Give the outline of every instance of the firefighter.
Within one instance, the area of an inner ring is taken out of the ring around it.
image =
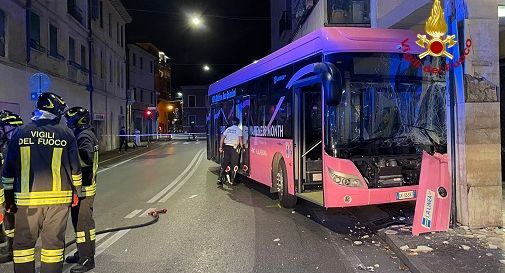
[[[4,161],[4,155],[6,151],[6,148],[9,142],[9,139],[12,133],[15,129],[23,124],[22,119],[17,115],[9,111],[0,111],[0,171]],[[12,246],[14,234],[14,215],[13,211],[4,211],[4,215],[3,226],[4,233],[2,233],[0,228],[0,235],[1,241],[7,241],[7,249],[6,255],[0,257],[0,263],[8,262],[12,260]],[[0,182],[0,204],[4,203],[4,192]]]
[[[77,193],[81,192],[82,178],[77,143],[72,131],[64,125],[60,125],[60,120],[65,111],[66,105],[62,98],[55,94],[47,92],[40,95],[36,103],[37,107],[31,122],[18,128],[13,135],[9,144],[4,167],[1,177],[2,183],[7,196],[5,204],[6,209],[15,211],[16,227],[13,244],[14,273],[35,273],[35,246],[37,239],[41,237],[41,273],[61,273],[63,268],[65,240],[65,233],[70,207],[77,198]]]
[[[231,178],[228,181],[229,184],[233,184],[236,173],[238,169],[239,157],[239,150],[243,143],[242,134],[242,130],[238,127],[239,123],[239,119],[235,117],[232,120],[232,126],[229,127],[224,131],[220,141],[220,145],[219,152],[223,154],[223,159],[221,163],[221,170],[218,182],[218,186],[223,184],[223,179],[227,176]]]
[[[90,125],[90,114],[87,109],[80,107],[73,107],[64,114],[67,121],[67,126],[74,131],[77,141],[78,146],[83,179],[82,193],[79,197],[79,204],[71,209],[71,216],[74,229],[76,234],[77,252],[72,256],[66,258],[66,263],[78,263],[69,271],[73,273],[87,272],[95,267],[94,259],[95,247],[95,225],[93,217],[93,204],[96,191],[96,175],[98,167],[98,140]]]

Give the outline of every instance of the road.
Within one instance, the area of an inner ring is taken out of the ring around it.
[[[402,264],[387,248],[381,240],[370,233],[367,227],[361,224],[359,215],[373,208],[346,210],[325,210],[302,201],[294,210],[280,208],[267,190],[253,183],[248,182],[232,187],[221,188],[216,186],[215,164],[206,160],[205,141],[189,142],[178,140],[159,145],[156,149],[136,155],[130,159],[110,160],[100,168],[98,180],[98,193],[95,203],[95,218],[98,230],[114,227],[141,223],[151,219],[146,212],[152,208],[167,208],[169,213],[161,216],[158,223],[141,229],[125,230],[97,237],[97,266],[92,272],[220,272],[242,273],[251,272],[367,272],[366,267],[375,272],[407,272]],[[11,264],[0,265],[0,272],[13,272]],[[70,224],[67,233],[68,241],[74,237]],[[75,249],[72,245],[67,251],[67,256]],[[69,265],[65,265],[65,272],[69,272]]]

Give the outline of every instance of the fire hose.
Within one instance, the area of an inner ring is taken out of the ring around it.
[[[118,227],[101,230],[96,232],[96,235],[108,233],[115,232],[123,230],[135,229],[144,227],[152,225],[158,222],[159,220],[159,215],[161,214],[165,214],[167,213],[167,209],[160,209],[158,210],[154,210],[148,213],[148,215],[152,217],[153,219],[144,223],[133,225]],[[75,239],[71,241],[70,241],[65,244],[65,248],[67,248],[72,245],[75,244],[76,240]]]

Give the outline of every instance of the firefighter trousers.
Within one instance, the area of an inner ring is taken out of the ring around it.
[[[71,211],[72,222],[76,236],[77,252],[78,250],[80,262],[88,259],[93,258],[95,253],[95,223],[93,217],[93,209],[94,197],[90,197],[80,198],[79,205],[72,208]]]
[[[5,211],[4,214],[4,221],[3,223],[5,236],[7,237],[8,245],[8,249],[9,253],[12,253],[12,247],[15,231],[15,215],[14,213],[10,213]]]
[[[19,206],[15,215],[16,227],[13,246],[14,273],[35,273],[35,245],[39,235],[42,241],[41,258],[41,273],[61,273],[63,268],[63,262],[65,243],[65,234],[69,212],[69,205],[54,205],[56,206],[30,207]]]

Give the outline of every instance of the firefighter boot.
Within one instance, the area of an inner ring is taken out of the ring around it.
[[[95,265],[94,258],[88,258],[82,261],[78,261],[80,262],[69,271],[72,273],[82,273],[87,272],[95,268]]]
[[[74,254],[74,255],[66,257],[65,262],[71,264],[80,262],[79,261],[79,253],[76,251]]]

